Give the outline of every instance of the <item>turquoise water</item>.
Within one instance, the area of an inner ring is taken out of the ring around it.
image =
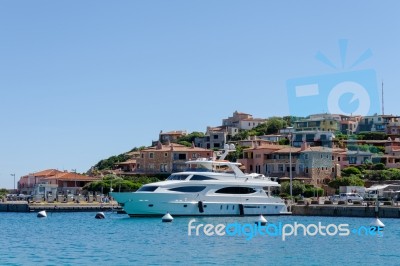
[[[219,265],[223,264],[236,265],[242,264],[285,265],[400,265],[400,219],[381,219],[386,225],[383,236],[360,236],[352,233],[347,237],[298,236],[282,241],[281,237],[257,236],[247,242],[246,236],[207,236],[203,234],[196,236],[188,236],[188,222],[193,218],[175,218],[172,223],[162,223],[159,218],[131,218],[113,213],[106,213],[106,220],[94,219],[95,213],[87,213],[50,213],[47,218],[38,219],[35,213],[0,213],[0,265],[132,265],[209,264]],[[328,224],[349,224],[350,229],[370,224],[371,218],[346,218],[279,216],[266,218],[272,224],[297,222],[305,224],[317,223]],[[224,224],[236,222],[252,224],[256,218],[252,217],[236,218],[232,217],[224,218],[211,217],[209,218],[196,218],[196,223]]]

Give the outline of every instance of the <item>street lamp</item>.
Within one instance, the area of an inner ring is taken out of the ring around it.
[[[293,193],[292,173],[292,136],[293,138],[292,134],[289,134],[288,137],[290,143],[289,154],[289,170],[290,188],[290,212],[292,211],[292,207]]]
[[[14,193],[15,191],[15,173],[13,174],[9,174],[14,177],[13,188],[14,186]]]
[[[289,153],[289,170],[290,186],[290,194],[292,200],[293,193],[292,174],[292,149],[291,151],[292,147],[292,134],[289,134],[288,136],[290,144]]]

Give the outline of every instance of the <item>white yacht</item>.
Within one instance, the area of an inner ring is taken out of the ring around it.
[[[271,195],[271,189],[281,186],[276,182],[260,174],[245,174],[239,168],[240,164],[222,160],[228,152],[227,148],[219,160],[198,159],[186,162],[189,166],[187,171],[172,174],[164,181],[144,185],[135,192],[110,193],[113,198],[119,203],[130,217],[151,216],[162,216],[168,212],[174,216],[224,216],[267,215],[276,215],[289,214],[287,207],[282,199]]]

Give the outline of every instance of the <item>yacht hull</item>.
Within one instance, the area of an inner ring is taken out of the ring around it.
[[[212,196],[202,197],[198,194],[196,195],[188,194],[148,193],[129,192],[125,193],[113,193],[111,194],[129,216],[134,217],[164,216],[167,212],[174,216],[234,216],[269,215],[284,215],[289,214],[287,208],[282,199],[273,197],[258,197],[238,196],[234,197],[230,196]]]

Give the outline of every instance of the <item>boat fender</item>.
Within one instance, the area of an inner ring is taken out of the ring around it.
[[[204,208],[203,203],[204,202],[200,201],[198,203],[198,208],[200,213],[203,213],[204,212]]]

